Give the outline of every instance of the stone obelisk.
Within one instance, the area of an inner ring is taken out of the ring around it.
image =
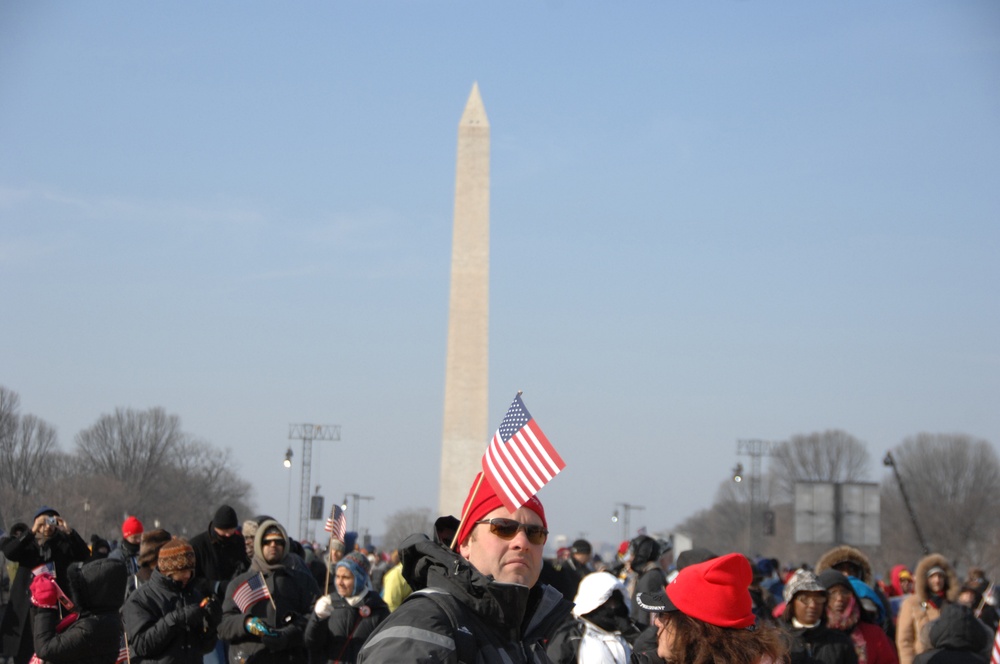
[[[439,514],[452,514],[458,517],[475,474],[481,469],[481,458],[488,442],[488,333],[489,311],[489,174],[490,128],[478,86],[474,84],[459,123],[458,134],[449,315],[439,507]]]

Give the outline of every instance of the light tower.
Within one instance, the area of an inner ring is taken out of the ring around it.
[[[340,425],[290,424],[289,439],[301,439],[303,444],[301,484],[300,489],[299,539],[305,538],[308,525],[308,514],[309,488],[311,484],[311,466],[312,446],[313,440],[323,440],[340,441]],[[291,456],[289,452],[287,459],[290,463]]]

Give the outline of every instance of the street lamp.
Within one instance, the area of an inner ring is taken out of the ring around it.
[[[288,480],[288,494],[286,506],[286,523],[290,523],[290,503],[291,497],[292,473],[289,471]],[[293,450],[288,446],[283,462],[283,465],[286,469],[290,469],[292,465]]]
[[[743,467],[741,463],[737,463],[733,469],[733,481],[736,483],[741,483],[743,479]]]

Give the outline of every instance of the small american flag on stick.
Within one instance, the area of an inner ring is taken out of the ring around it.
[[[335,504],[332,509],[330,516],[327,520],[324,528],[326,532],[331,533],[331,538],[343,542],[346,534],[346,516],[341,506]]]
[[[994,641],[991,656],[991,664],[1000,664],[1000,629],[998,629]]]
[[[128,648],[126,640],[124,633],[123,632],[120,642],[119,652],[116,659],[115,664],[121,664],[125,663],[129,661],[129,657]]]
[[[564,462],[525,407],[518,392],[483,456],[482,463],[484,474],[508,510],[514,511],[530,499],[549,481],[565,467]]]
[[[256,575],[251,577],[239,585],[233,594],[233,599],[242,614],[250,607],[262,600],[271,597],[269,590],[261,572]]]

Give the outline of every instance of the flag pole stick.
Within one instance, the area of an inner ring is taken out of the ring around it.
[[[275,602],[269,590],[268,591],[268,598],[275,612],[277,611]],[[264,574],[260,571],[257,573],[260,575],[262,583],[264,584],[265,588],[267,588],[266,580],[263,575]]]
[[[459,534],[462,530],[463,525],[468,517],[468,513],[471,508],[485,474],[481,472],[474,488],[471,494],[471,498],[468,500],[468,504],[463,511],[458,528],[449,547],[454,550]],[[519,397],[523,394],[523,390],[517,390],[517,396]]]
[[[459,525],[449,548],[454,549],[457,543],[458,537],[468,516],[469,511],[471,508],[474,501],[474,498],[477,494],[484,477],[484,473],[480,473],[477,481],[471,495],[472,496],[462,514]]]
[[[332,561],[332,551],[333,533],[331,529],[328,545],[326,556],[326,572],[324,590],[324,595],[329,594],[329,587],[331,572],[330,568]]]

